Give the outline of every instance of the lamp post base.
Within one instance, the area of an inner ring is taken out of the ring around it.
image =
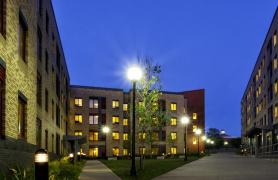
[[[136,169],[135,168],[131,168],[130,172],[130,176],[136,176]]]

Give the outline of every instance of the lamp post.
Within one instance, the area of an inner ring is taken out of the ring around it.
[[[48,154],[46,150],[42,149],[38,149],[35,153],[34,161],[35,165],[35,180],[48,180],[49,178],[48,171]]]
[[[136,176],[135,156],[135,108],[136,86],[136,82],[140,80],[141,79],[143,74],[141,68],[137,66],[132,66],[134,67],[129,68],[127,72],[127,76],[130,81],[132,81],[133,85],[133,90],[132,88],[133,93],[132,100],[132,162],[130,172],[130,176]]]
[[[198,139],[198,156],[200,156],[199,145],[199,138],[202,132],[201,129],[197,128],[199,129],[196,129],[195,134],[197,135]]]
[[[181,119],[181,123],[185,125],[185,139],[184,137],[185,144],[184,157],[184,161],[187,161],[187,131],[188,125],[190,121],[189,117],[187,116],[183,116]]]
[[[102,131],[105,135],[105,139],[106,151],[106,155],[108,159],[108,154],[109,152],[108,147],[108,143],[106,142],[107,140],[106,136],[109,132],[110,131],[109,127],[105,126],[102,128]]]

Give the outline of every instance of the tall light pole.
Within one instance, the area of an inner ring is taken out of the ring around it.
[[[109,133],[110,130],[108,126],[104,126],[102,129],[102,131],[105,135],[105,141],[106,149],[106,154],[108,159],[109,150],[108,149],[108,144],[110,144],[106,142],[107,141],[107,137],[106,139],[108,133]]]
[[[197,128],[199,129],[196,129],[195,134],[197,135],[198,139],[198,156],[200,156],[199,145],[199,138],[202,132],[201,129]]]
[[[181,118],[181,122],[184,126],[185,124],[185,135],[184,139],[185,143],[184,141],[185,145],[184,156],[184,161],[187,161],[187,131],[188,125],[190,122],[190,120],[188,116],[184,116]]]
[[[132,162],[130,172],[130,176],[136,176],[135,156],[135,108],[136,90],[136,82],[140,80],[142,78],[143,74],[143,73],[140,67],[136,66],[132,66],[134,67],[129,68],[127,72],[127,76],[130,81],[132,81],[133,85],[133,90],[132,88],[133,94],[132,99]]]

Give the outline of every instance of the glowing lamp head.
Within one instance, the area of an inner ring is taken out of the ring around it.
[[[34,157],[35,163],[47,163],[48,161],[48,155],[47,151],[43,149],[40,149],[36,151],[35,154],[35,159]]]
[[[229,144],[227,140],[226,142],[225,140],[224,145],[228,145]]]
[[[196,129],[195,134],[199,136],[202,132],[201,129]]]
[[[190,121],[188,116],[183,116],[181,119],[181,123],[185,125],[189,124]]]
[[[215,142],[213,141],[209,142],[213,145]]]
[[[73,158],[74,156],[73,152],[72,154],[71,152],[69,155],[70,158]]]
[[[204,135],[203,137],[202,135],[202,140],[205,141],[206,141],[207,137]]]
[[[207,139],[206,142],[207,143],[209,144],[211,141],[210,139]]]
[[[142,69],[138,66],[133,66],[129,68],[127,72],[127,78],[132,81],[138,81],[142,78],[143,74]]]
[[[102,128],[102,132],[106,134],[107,132],[108,134],[110,130],[109,127],[105,126]]]

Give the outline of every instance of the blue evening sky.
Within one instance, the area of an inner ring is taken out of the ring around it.
[[[157,62],[162,65],[162,79],[165,91],[180,91],[205,88],[206,92],[206,128],[213,127],[224,129],[230,134],[236,136],[240,136],[240,101],[246,85],[277,6],[277,0],[232,0],[228,1],[218,0],[78,0],[52,0],[71,79],[71,84],[122,88],[126,89],[130,87],[124,76],[125,67],[133,62],[137,54],[150,56]]]

